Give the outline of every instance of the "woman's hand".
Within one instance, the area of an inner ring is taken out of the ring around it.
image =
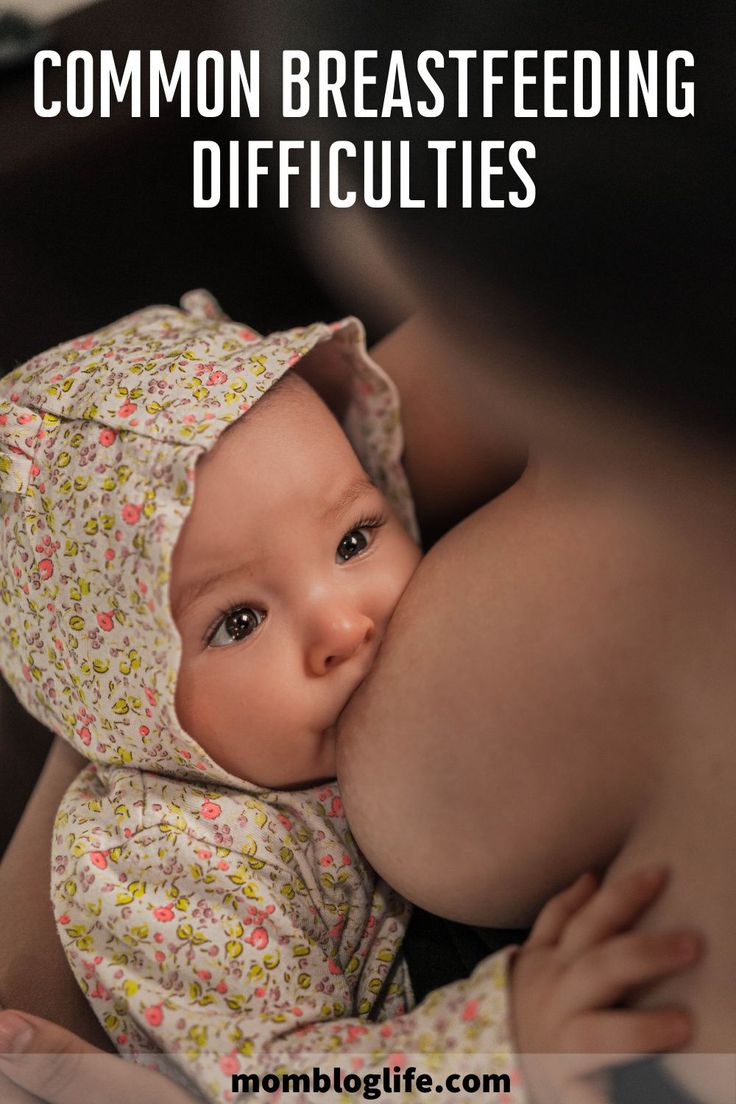
[[[632,925],[660,894],[666,882],[666,870],[655,866],[610,881],[599,888],[589,873],[547,903],[513,965],[511,992],[514,1037],[533,1104],[597,1104],[605,1100],[598,1075],[613,1065],[644,1055],[682,1048],[692,1032],[688,1012],[672,1006],[643,1010],[621,1007],[620,1003],[636,989],[693,966],[702,950],[699,938],[691,931],[655,934],[630,931]]]
[[[0,1015],[0,1098],[4,1104],[36,1104],[40,1100],[48,1104],[79,1104],[80,1100],[103,1101],[107,1104],[129,1104],[132,1099],[138,1104],[193,1104],[199,1100],[163,1075],[104,1052],[58,1025],[25,1013],[2,1011]]]

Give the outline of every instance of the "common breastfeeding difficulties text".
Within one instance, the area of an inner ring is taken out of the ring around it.
[[[161,50],[117,52],[74,50],[65,55],[46,48],[35,56],[34,105],[38,117],[155,118],[176,109],[181,118],[262,120],[275,129],[293,133],[294,125],[320,130],[320,119],[345,120],[361,130],[330,141],[317,137],[244,137],[221,139],[197,137],[192,144],[192,200],[194,208],[260,206],[266,194],[277,194],[279,208],[299,202],[313,208],[354,206],[416,208],[533,206],[538,194],[535,179],[536,142],[527,134],[508,135],[508,127],[543,120],[601,119],[689,118],[695,115],[694,55],[688,50],[496,49],[424,50],[408,59],[401,50],[285,50],[264,59],[260,50],[180,50],[166,58]],[[487,137],[464,138],[463,120],[488,120]],[[422,163],[421,188],[411,177],[417,159]],[[372,124],[378,137],[360,136]],[[276,186],[266,189],[264,177]]]

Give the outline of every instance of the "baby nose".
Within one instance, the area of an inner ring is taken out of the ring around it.
[[[317,675],[323,675],[350,659],[362,650],[363,646],[371,641],[375,636],[376,628],[372,619],[358,611],[347,609],[325,611],[314,626],[312,639],[308,648],[307,660],[310,671]]]

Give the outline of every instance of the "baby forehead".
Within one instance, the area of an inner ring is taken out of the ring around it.
[[[303,452],[317,444],[323,451],[338,450],[344,452],[343,463],[358,462],[347,435],[327,405],[311,385],[292,370],[277,381],[243,414],[223,431],[213,447],[201,457],[198,466],[212,466],[214,462],[230,463],[248,459],[256,460],[259,455],[276,451],[282,454]]]

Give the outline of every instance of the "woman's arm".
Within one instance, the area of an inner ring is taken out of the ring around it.
[[[85,761],[58,737],[53,744],[42,773],[0,866],[0,1005],[49,1018],[65,1026],[96,1046],[112,1049],[73,977],[57,935],[49,897],[51,840],[52,826],[61,797]]]

